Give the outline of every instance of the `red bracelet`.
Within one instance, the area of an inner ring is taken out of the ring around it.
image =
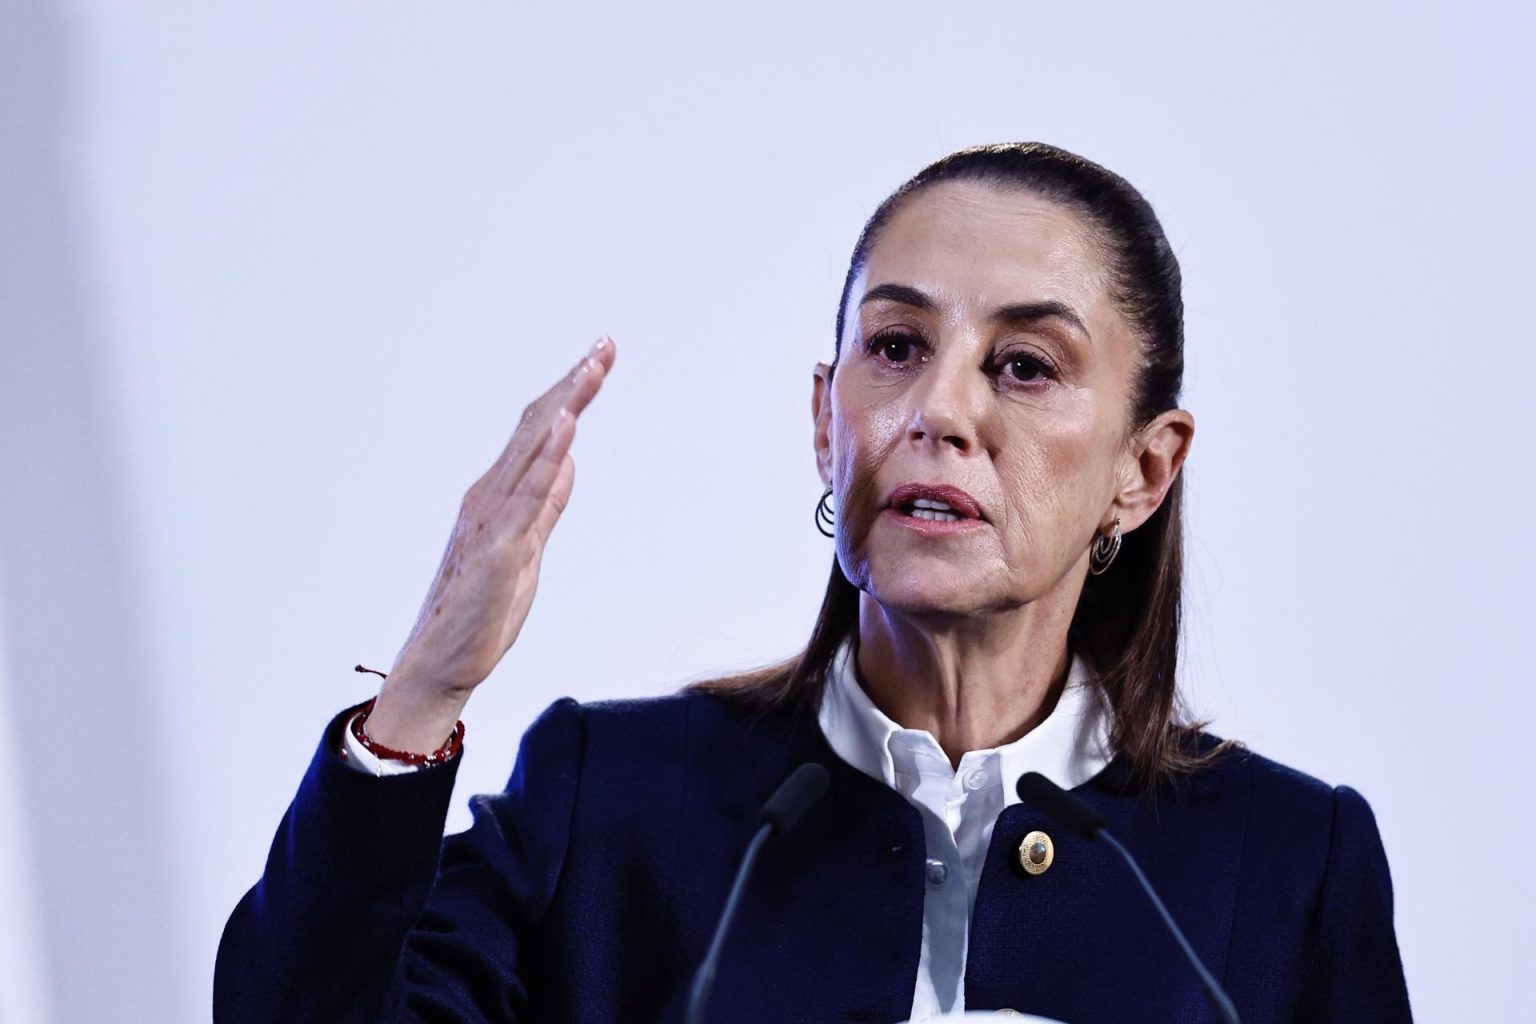
[[[459,753],[462,747],[465,730],[462,720],[457,721],[453,731],[443,746],[430,754],[394,750],[371,739],[363,729],[363,724],[374,705],[377,698],[370,698],[362,707],[360,713],[353,716],[350,727],[352,734],[362,746],[379,758],[399,761],[418,766],[435,766],[450,760]],[[371,671],[384,676],[375,670],[369,670],[358,666],[356,671]]]

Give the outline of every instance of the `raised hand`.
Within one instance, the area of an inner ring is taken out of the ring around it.
[[[366,727],[371,738],[394,749],[428,752],[441,746],[473,690],[490,674],[518,636],[532,604],[545,543],[569,500],[574,480],[574,463],[570,455],[576,420],[598,391],[616,356],[613,341],[605,337],[571,370],[525,408],[518,425],[496,462],[469,487],[435,578],[414,625],[382,687]]]

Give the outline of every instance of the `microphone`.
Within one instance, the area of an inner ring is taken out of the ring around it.
[[[701,1024],[725,938],[750,874],[765,842],[773,835],[787,833],[829,788],[829,774],[821,765],[809,762],[799,766],[777,789],[763,806],[758,817],[759,827],[743,857],[708,951],[693,980],[686,1019],[687,1024]]]
[[[1240,1024],[1236,1010],[1229,997],[1200,960],[1130,852],[1107,831],[1105,819],[1096,810],[1067,792],[1039,772],[1029,772],[1019,778],[1016,788],[1019,797],[1049,815],[1074,834],[1087,841],[1101,841],[1108,845],[1124,860],[1194,970],[1219,1017],[1228,1024]]]

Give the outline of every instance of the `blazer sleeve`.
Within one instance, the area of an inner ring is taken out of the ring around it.
[[[471,796],[472,826],[461,834],[442,836],[461,757],[423,771],[380,777],[355,771],[339,757],[340,729],[357,707],[333,718],[276,833],[262,877],[239,901],[224,929],[215,960],[212,1019],[218,1024],[456,1021],[510,1024],[527,1018],[530,948],[562,870],[583,757],[584,733],[580,704],[566,697],[551,704],[525,732],[509,782],[501,793]]]
[[[1309,928],[1306,978],[1298,1020],[1320,1024],[1397,1024],[1412,1021],[1405,980],[1393,923],[1393,894],[1388,863],[1373,812],[1361,794],[1347,786],[1335,787],[1328,861],[1318,904]]]

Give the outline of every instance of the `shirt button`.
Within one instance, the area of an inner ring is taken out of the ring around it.
[[[970,791],[976,791],[983,787],[987,781],[987,775],[984,769],[975,769],[967,773],[962,783],[966,789]]]
[[[926,876],[929,884],[936,887],[944,884],[948,876],[948,867],[943,861],[935,859],[928,859],[926,867]]]

